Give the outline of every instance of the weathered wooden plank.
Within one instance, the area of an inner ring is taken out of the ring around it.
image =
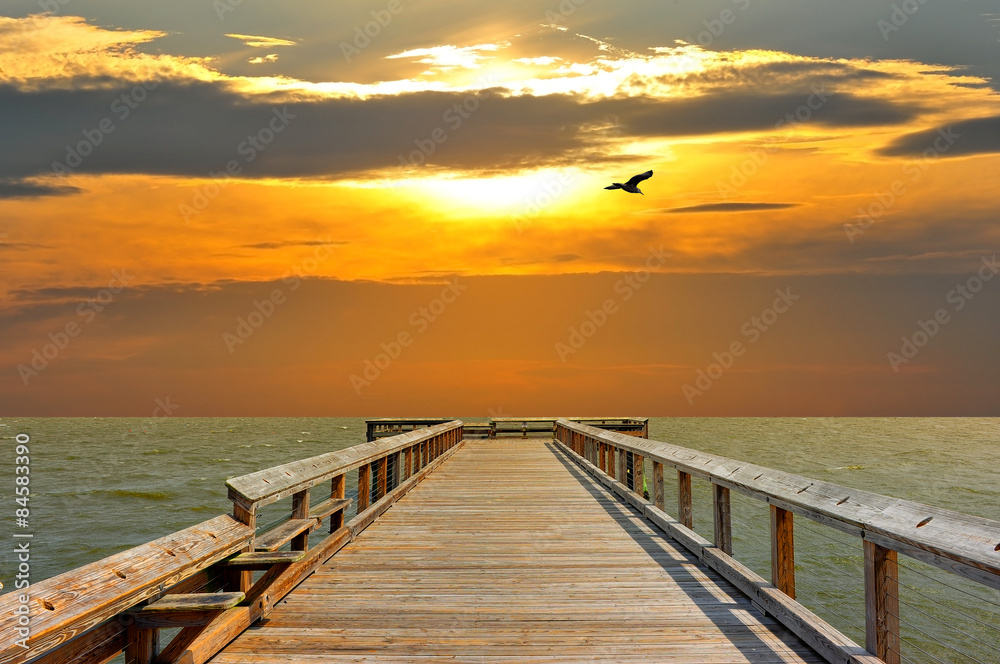
[[[357,490],[358,492],[358,506],[357,508],[359,512],[366,510],[370,503],[371,482],[372,472],[371,464],[366,464],[359,467],[358,472]]]
[[[263,506],[289,496],[305,486],[310,486],[370,463],[379,458],[402,450],[418,441],[425,441],[451,430],[462,427],[458,420],[386,438],[337,451],[255,472],[227,481],[230,497],[234,501]]]
[[[728,488],[713,483],[713,513],[715,545],[728,555],[732,555],[732,533],[730,492]]]
[[[718,485],[774,504],[784,509],[857,536],[862,533],[868,539],[992,587],[1000,590],[1000,521],[965,515],[957,512],[838,485],[657,441],[640,439],[559,419],[558,425],[644,455],[685,473],[709,480]]]
[[[127,627],[126,647],[124,653],[125,664],[151,664],[159,652],[159,633],[157,629],[150,629],[141,627],[133,623]]]
[[[307,552],[297,551],[263,551],[242,553],[221,562],[223,566],[251,569],[269,569],[272,565],[296,563],[305,556]]]
[[[678,509],[679,519],[682,524],[689,529],[693,529],[693,505],[692,482],[691,474],[678,470]]]
[[[659,509],[665,511],[664,480],[662,463],[653,460],[654,503]]]
[[[794,538],[793,513],[775,506],[771,505],[770,509],[771,521],[771,547],[772,581],[773,585],[793,599],[795,598]]]
[[[420,485],[288,595],[268,615],[268,620],[243,633],[214,658],[213,664],[364,661],[373,664],[387,662],[503,662],[584,661],[728,664],[751,661],[761,664],[820,663],[820,657],[772,619],[755,612],[748,600],[713,572],[707,572],[636,513],[604,491],[602,483],[627,496],[632,504],[653,505],[605,475],[596,483],[553,452],[552,442],[467,442]],[[572,527],[552,518],[551,511],[541,508],[556,503],[575,517]],[[510,467],[517,468],[516,481],[510,481]]]
[[[310,513],[310,517],[315,519],[321,521],[330,516],[336,512],[345,510],[353,503],[353,499],[341,498],[331,498],[331,499],[318,504],[312,507]]]
[[[229,610],[208,626],[193,640],[171,654],[167,664],[204,664],[223,647],[256,621],[270,613],[278,602],[349,542],[396,500],[416,486],[456,451],[460,450],[460,444],[444,456],[424,468],[364,512],[360,513],[345,526],[332,533],[321,542],[306,552],[279,552],[267,555],[274,556],[293,553],[303,556],[279,572],[275,569],[269,570],[268,574],[276,574],[274,580],[265,577],[258,581],[260,587],[266,586],[266,591],[259,595],[253,591],[259,586],[252,588],[247,603]],[[260,556],[266,555],[254,553],[237,556]]]
[[[345,499],[346,491],[346,475],[336,475],[331,480],[331,498],[329,502],[333,503],[341,501]],[[329,532],[332,533],[343,527],[344,521],[344,509],[339,510],[335,510],[330,516]],[[346,509],[346,504],[343,508]]]
[[[102,664],[116,657],[123,652],[126,646],[128,627],[116,617],[109,620],[36,659],[31,660],[31,664]]]
[[[205,611],[230,609],[243,600],[245,596],[243,592],[224,592],[222,593],[198,593],[178,595],[167,595],[156,601],[139,608],[131,610],[128,614],[134,617],[195,610]]]
[[[172,585],[203,570],[213,563],[245,547],[252,536],[252,530],[225,515],[38,583],[31,586],[31,636],[26,650],[14,644],[18,640],[17,592],[0,596],[0,660],[17,664],[27,661],[81,634],[142,601],[160,594],[163,587]]]
[[[640,506],[645,516],[673,539],[681,544],[701,561],[717,572],[778,620],[833,664],[882,664],[881,660],[867,652],[857,644],[728,554],[648,501],[640,501],[634,494],[626,493],[631,499],[632,504]],[[597,469],[570,455],[576,463],[600,480]]]
[[[291,521],[309,519],[310,515],[310,488],[306,488],[292,495],[292,508]],[[292,538],[291,547],[292,550],[304,550],[308,548],[308,543],[309,533],[313,528],[309,528],[301,531]],[[256,546],[255,548],[259,549],[262,547]]]
[[[278,525],[263,535],[256,538],[254,547],[256,551],[271,552],[276,551],[302,534],[318,528],[319,522],[317,518],[295,518]],[[296,549],[293,545],[293,550],[304,550],[300,548]]]
[[[387,475],[388,457],[384,457],[376,463],[378,468],[376,494],[379,499],[385,496],[387,491]]]
[[[866,614],[866,647],[869,652],[877,656],[887,664],[901,664],[900,620],[897,555],[895,551],[864,541],[865,602]]]

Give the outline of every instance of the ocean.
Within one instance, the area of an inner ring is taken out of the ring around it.
[[[224,483],[230,477],[365,442],[365,421],[359,418],[169,418],[1,418],[0,495],[10,514],[1,520],[9,543],[14,532],[32,534],[31,582],[39,581],[230,511]],[[650,438],[723,455],[827,481],[938,506],[987,518],[1000,519],[1000,419],[980,418],[655,418],[650,421]],[[901,557],[905,657],[914,662],[997,662],[1000,633],[1000,593]],[[860,541],[800,518],[796,520],[796,578],[800,601],[864,644],[863,574]],[[765,577],[769,577],[768,506],[742,496],[733,495],[734,554]],[[30,501],[26,527],[17,527],[15,513],[15,436],[29,435]],[[711,539],[712,523],[708,484],[695,480],[695,530]],[[4,593],[12,589],[16,564],[13,544],[2,548]],[[673,472],[667,469],[667,511],[676,514],[676,484]],[[285,507],[271,506],[279,511],[266,512],[260,522],[280,518]]]

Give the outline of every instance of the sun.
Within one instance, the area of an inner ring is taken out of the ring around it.
[[[459,214],[486,216],[528,214],[536,215],[558,212],[572,203],[575,193],[583,183],[584,177],[575,169],[545,169],[516,175],[475,178],[460,177],[427,179],[419,185],[435,203]]]

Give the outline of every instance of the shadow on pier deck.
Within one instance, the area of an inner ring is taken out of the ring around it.
[[[267,619],[247,630],[213,659],[216,664],[316,662],[564,662],[569,661],[730,663],[824,662],[781,624],[761,614],[742,593],[681,548],[573,463],[552,441],[503,442],[470,441],[277,605]]]

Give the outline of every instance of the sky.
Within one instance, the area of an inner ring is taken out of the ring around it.
[[[260,0],[3,0],[0,14],[0,416],[829,416],[1000,415],[1000,229],[1000,0],[635,0],[264,2]],[[603,188],[651,169],[640,195]]]

